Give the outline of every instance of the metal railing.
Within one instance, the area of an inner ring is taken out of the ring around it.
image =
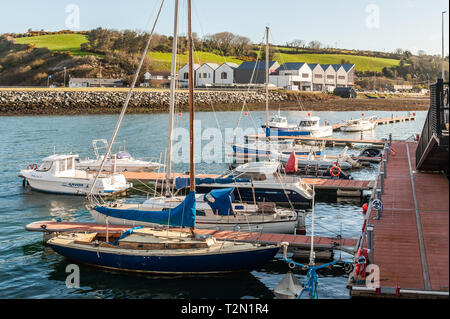
[[[439,145],[448,145],[449,102],[449,89],[448,82],[444,83],[442,79],[438,79],[438,82],[430,86],[430,106],[420,137],[416,153],[416,166],[418,166],[424,156],[431,139],[435,138]]]

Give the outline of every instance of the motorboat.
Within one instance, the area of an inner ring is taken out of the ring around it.
[[[281,168],[281,163],[274,160],[269,161],[251,162],[240,165],[230,172],[228,172],[216,178],[196,178],[196,188],[199,193],[208,193],[214,189],[229,188],[234,187],[234,197],[241,202],[253,203],[258,202],[271,202],[279,205],[291,207],[310,205],[312,196],[312,188],[298,177],[282,175],[280,172]],[[175,185],[177,189],[186,188],[189,184],[190,178],[177,177],[175,180]]]
[[[27,169],[20,171],[20,176],[24,178],[24,185],[28,185],[33,189],[39,191],[52,193],[76,195],[87,195],[94,180],[94,175],[85,171],[76,169],[75,162],[79,155],[61,155],[55,154],[43,159],[41,165],[33,164],[28,166]],[[123,192],[132,187],[132,184],[127,182],[123,174],[104,174],[100,175],[96,184],[93,190],[93,194],[104,195],[111,195]]]
[[[246,232],[279,233],[284,233],[293,234],[297,226],[299,214],[304,214],[304,211],[300,212],[285,208],[278,207],[272,203],[260,203],[252,204],[235,202],[233,196],[234,188],[227,188],[223,189],[213,190],[207,194],[196,194],[196,227],[200,229],[210,229],[234,231],[238,230]],[[111,203],[107,206],[88,205],[88,210],[97,223],[105,224],[106,223],[120,225],[149,226],[153,227],[157,225],[152,220],[151,214],[155,211],[162,211],[174,208],[179,205],[185,200],[185,196],[174,196],[172,197],[154,197],[147,200],[140,204]]]
[[[102,170],[112,172],[115,168],[115,171],[120,172],[124,172],[128,171],[132,172],[151,171],[155,170],[164,166],[163,164],[158,163],[154,161],[146,161],[133,158],[128,151],[124,150],[118,152],[107,157],[104,166]],[[77,169],[92,171],[98,171],[104,158],[104,155],[100,155],[99,150],[97,143],[100,142],[104,143],[106,148],[108,144],[106,139],[100,139],[98,140],[93,140],[92,143],[96,159],[87,159],[83,160],[77,159],[75,165]]]
[[[264,155],[279,154],[277,153],[288,155],[293,151],[294,151],[296,155],[307,155],[311,154],[320,155],[322,152],[324,145],[313,145],[297,144],[293,141],[264,141],[258,140],[258,141],[247,143],[249,144],[231,144],[234,154],[247,154]]]
[[[373,116],[373,117],[357,119],[347,121],[344,125],[340,127],[340,130],[344,132],[356,132],[363,131],[372,130],[377,126],[376,117],[377,116]]]
[[[333,127],[327,123],[326,125],[320,125],[320,117],[314,116],[302,118],[297,126],[277,127],[270,127],[270,126],[266,129],[266,125],[262,125],[266,132],[266,136],[273,138],[279,136],[299,136],[322,137],[327,137],[332,136],[333,132]]]

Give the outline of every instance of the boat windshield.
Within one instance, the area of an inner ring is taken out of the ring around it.
[[[286,123],[286,119],[285,118],[281,118],[277,117],[276,118],[272,118],[272,120],[270,121],[277,123]]]
[[[47,171],[51,169],[53,162],[49,161],[45,161],[39,166],[38,171]]]

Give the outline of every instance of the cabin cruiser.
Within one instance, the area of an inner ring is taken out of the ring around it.
[[[271,128],[295,128],[295,125],[293,124],[288,124],[287,118],[283,116],[279,115],[281,114],[279,113],[272,117],[267,125]]]
[[[103,169],[103,171],[107,171],[112,172],[115,168],[115,171],[122,172],[128,171],[133,172],[148,171],[152,171],[159,168],[165,166],[159,163],[150,161],[146,161],[135,159],[125,150],[123,150],[109,156],[105,162]],[[94,159],[77,160],[75,164],[77,169],[92,171],[98,171],[105,156],[99,154],[97,143],[100,142],[104,143],[105,147],[109,146],[107,142],[104,138],[99,140],[93,140],[92,143],[94,151],[96,158]]]
[[[196,228],[203,229],[210,229],[236,231],[272,233],[282,233],[293,234],[300,220],[298,217],[304,218],[305,211],[297,211],[285,208],[281,208],[272,203],[258,203],[254,204],[242,203],[235,203],[233,195],[234,188],[225,188],[223,189],[213,190],[207,194],[196,194]],[[140,204],[111,203],[107,206],[102,206],[92,205],[87,207],[91,214],[97,223],[107,224],[142,226],[153,227],[157,225],[151,220],[151,216],[157,212],[161,212],[176,208],[185,201],[186,196],[174,196],[170,197],[154,197],[147,200]]]
[[[257,202],[270,202],[285,206],[293,205],[298,206],[310,205],[312,198],[312,188],[298,177],[281,175],[280,173],[281,167],[281,162],[271,160],[271,161],[252,162],[240,165],[230,172],[222,175],[217,178],[196,178],[196,188],[199,193],[207,193],[214,189],[234,187],[234,195],[236,199],[242,202],[252,203]],[[175,179],[176,189],[186,188],[189,184],[189,178],[179,177]]]
[[[311,154],[320,155],[324,146],[322,145],[312,145],[296,144],[295,141],[264,141],[258,140],[258,141],[247,143],[249,144],[232,144],[233,152],[236,154],[259,154],[268,155],[280,153],[282,154],[289,155],[293,150],[296,155],[307,155]]]
[[[375,121],[376,117],[377,116],[374,116],[369,118],[363,119],[364,118],[346,121],[344,125],[340,127],[340,130],[344,132],[357,132],[361,131],[372,130],[377,126],[377,122]]]
[[[20,170],[20,177],[24,177],[24,185],[28,184],[33,189],[39,191],[52,193],[76,195],[87,195],[95,178],[94,174],[87,173],[86,171],[75,169],[75,160],[79,155],[54,155],[44,158],[39,167],[37,164],[29,165],[26,170]],[[132,184],[127,182],[125,178],[122,174],[101,174],[97,180],[96,184],[93,190],[93,194],[108,195],[112,195],[119,192],[123,192],[132,187]]]
[[[333,135],[333,129],[331,125],[320,125],[320,117],[315,116],[302,119],[297,126],[273,127],[269,127],[266,131],[266,136],[274,137],[279,136],[300,136],[323,137],[327,137]],[[265,125],[261,126],[265,129],[266,127]]]

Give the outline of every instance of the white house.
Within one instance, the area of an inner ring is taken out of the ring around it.
[[[325,90],[324,91],[332,92],[335,89],[336,85],[336,71],[333,65],[321,65],[324,71],[325,86]]]
[[[312,88],[312,71],[308,64],[302,62],[300,63],[286,63],[280,66],[278,70],[278,75],[273,75],[269,76],[269,82],[274,85],[278,87],[282,87],[287,89],[294,90],[310,91]]]
[[[187,64],[180,69],[178,73],[179,73],[178,80],[181,87],[186,87],[188,86],[189,78],[189,65]],[[197,71],[200,67],[200,65],[199,64],[195,64],[193,65],[194,75],[194,86],[196,86],[196,75]]]
[[[220,67],[219,66],[218,64],[214,63],[205,63],[199,67],[196,72],[196,77],[195,75],[196,81],[195,86],[201,87],[202,86],[210,86],[214,85],[215,81],[215,70]]]
[[[215,70],[215,79],[214,84],[217,85],[232,85],[234,82],[234,70],[239,66],[235,63],[232,63],[226,62],[221,65]]]
[[[332,65],[336,72],[336,79],[335,86],[338,87],[346,87],[347,85],[347,73],[342,64],[334,64]]]
[[[309,64],[309,66],[312,71],[312,90],[315,91],[323,91],[325,87],[325,75],[324,70],[320,64],[316,63],[314,64]]]

